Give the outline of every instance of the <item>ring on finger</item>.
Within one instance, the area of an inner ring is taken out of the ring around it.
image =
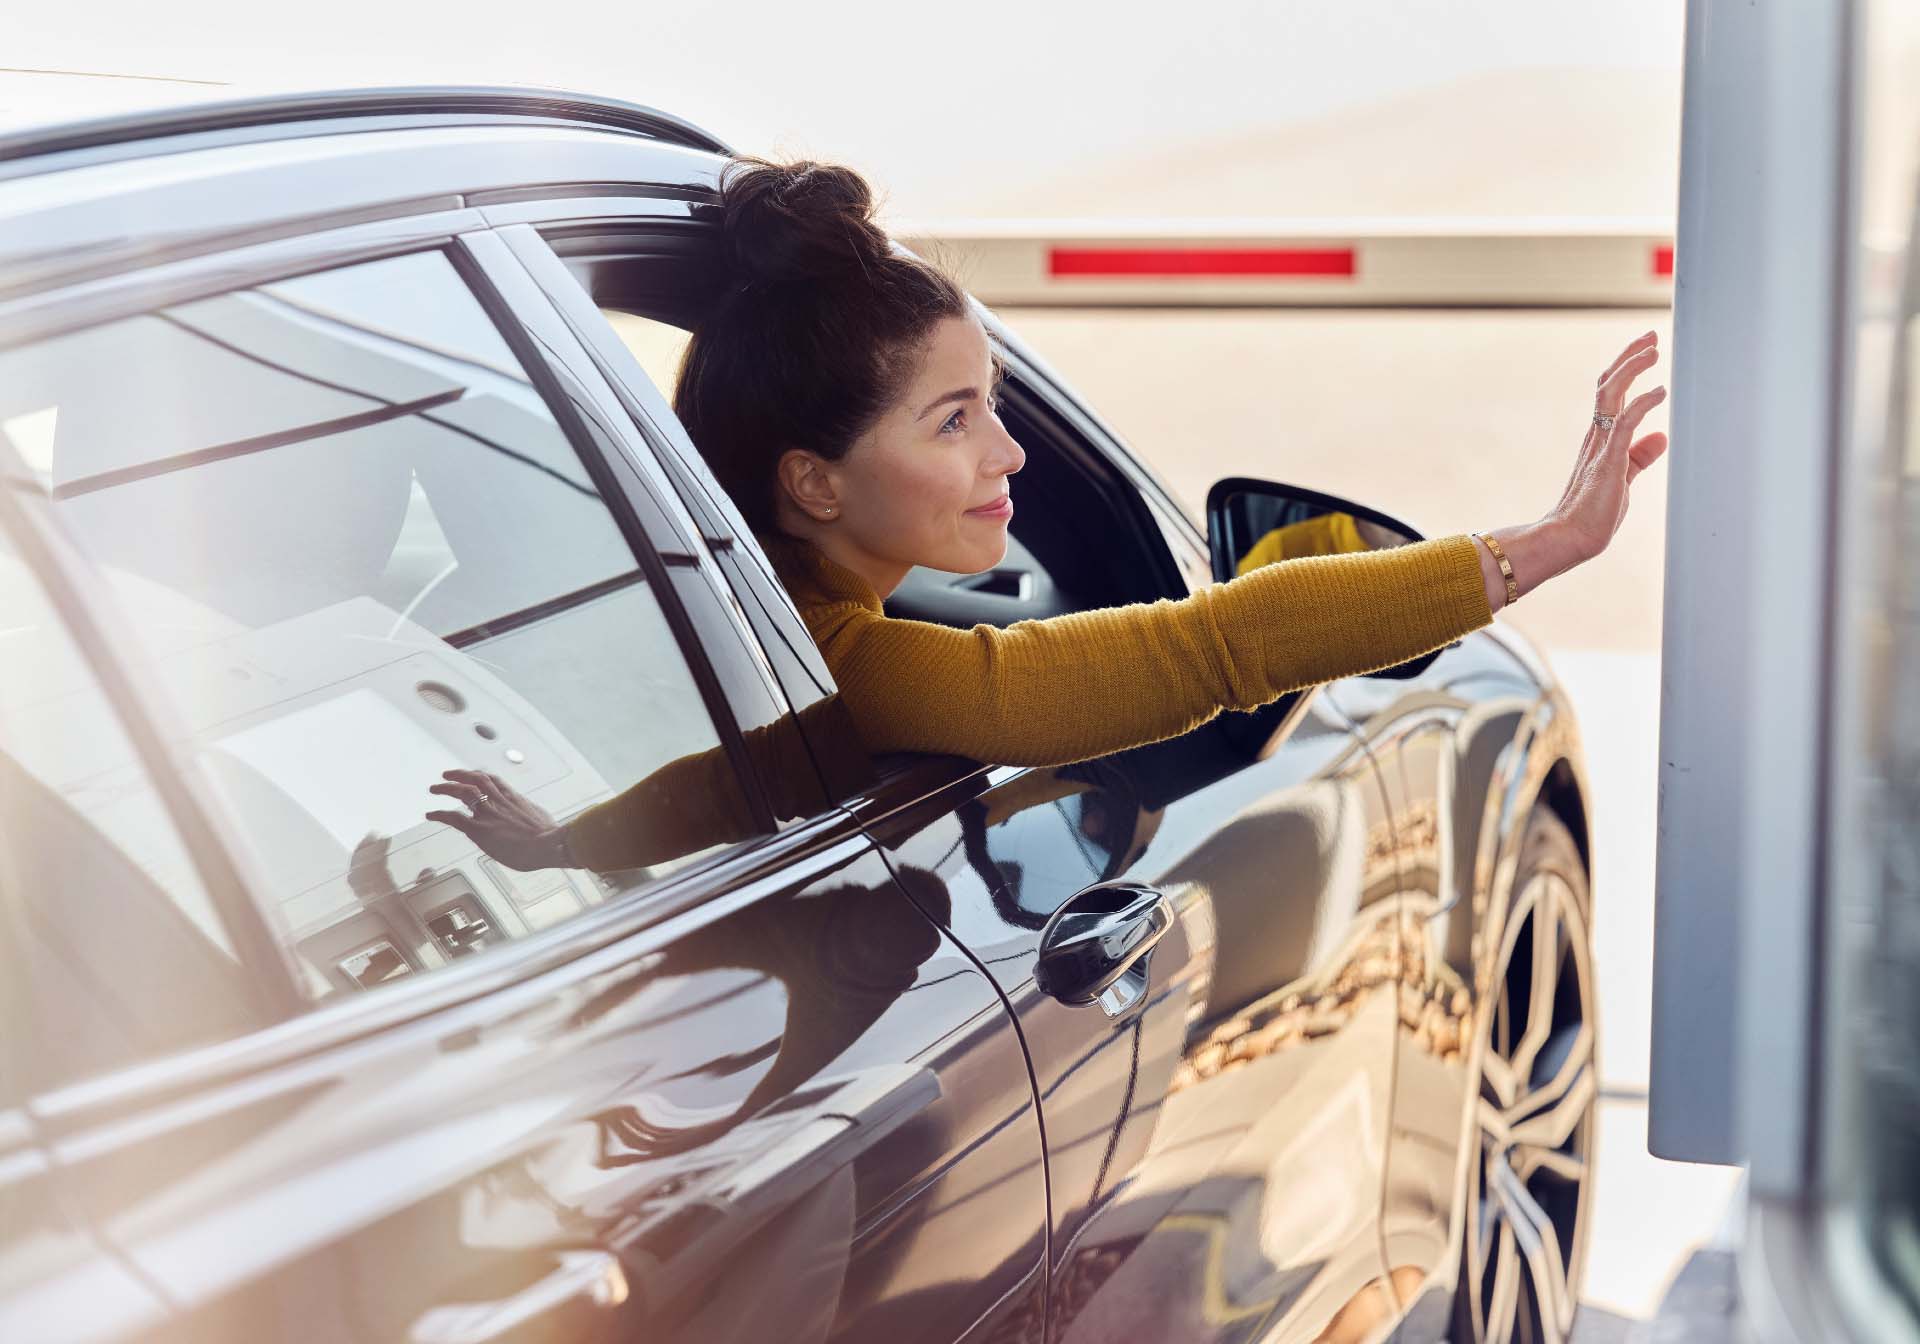
[[[476,797],[474,801],[473,806],[477,807],[486,804],[489,800],[490,795],[485,792],[480,792]]]
[[[1593,417],[1593,423],[1604,431],[1610,431],[1613,427],[1618,414],[1607,414],[1596,410]]]

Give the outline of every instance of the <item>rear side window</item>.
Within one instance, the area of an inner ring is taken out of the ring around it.
[[[754,832],[694,673],[613,510],[532,381],[447,256],[434,252],[383,260],[174,306],[0,354],[0,433],[52,501],[56,520],[101,569],[147,656],[141,672],[164,693],[184,734],[182,757],[203,774],[261,887],[261,902],[311,997],[353,992],[419,973],[564,920]],[[492,792],[562,821],[621,796],[619,869],[523,868],[425,813],[459,806],[428,791],[447,769],[489,772],[505,786]]]

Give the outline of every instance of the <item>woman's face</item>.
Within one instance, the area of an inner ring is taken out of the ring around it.
[[[995,567],[1004,558],[1012,509],[1008,479],[1024,465],[1024,453],[997,416],[996,368],[984,328],[970,316],[942,320],[931,334],[921,366],[902,398],[829,468],[838,501],[835,525],[839,541],[856,548],[880,570],[919,566],[970,574]]]

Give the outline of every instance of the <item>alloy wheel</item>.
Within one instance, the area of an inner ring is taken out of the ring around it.
[[[1580,895],[1562,873],[1546,866],[1523,876],[1506,925],[1486,1026],[1477,1112],[1478,1159],[1472,1179],[1462,1286],[1475,1339],[1492,1344],[1555,1344],[1571,1337],[1584,1252],[1586,1193],[1590,1183],[1597,1063],[1591,956]]]

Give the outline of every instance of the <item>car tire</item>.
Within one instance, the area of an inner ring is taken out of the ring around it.
[[[1551,1344],[1571,1338],[1583,1267],[1592,1183],[1595,1111],[1599,1089],[1590,887],[1580,851],[1565,823],[1544,805],[1536,805],[1527,821],[1505,920],[1496,930],[1477,1026],[1480,1088],[1472,1127],[1476,1149],[1470,1170],[1452,1336],[1453,1344]]]

